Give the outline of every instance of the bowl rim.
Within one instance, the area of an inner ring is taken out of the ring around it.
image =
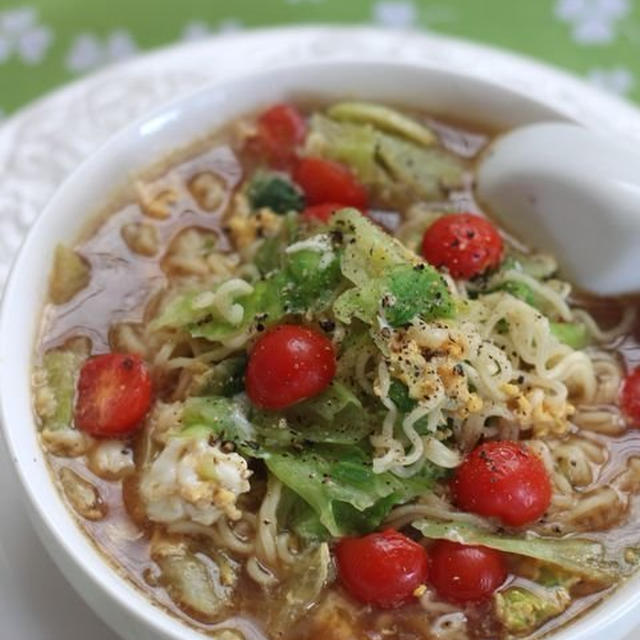
[[[198,631],[167,613],[163,616],[158,616],[158,606],[140,590],[118,576],[116,581],[107,578],[115,578],[117,574],[109,562],[98,552],[101,565],[97,571],[85,564],[75,548],[69,544],[59,523],[50,517],[42,498],[29,477],[25,459],[32,453],[16,450],[12,426],[19,421],[13,421],[7,402],[7,390],[3,384],[0,393],[0,406],[3,435],[22,486],[29,498],[32,510],[53,536],[55,543],[93,584],[105,595],[159,633],[170,633],[172,638],[184,638],[189,630],[188,637],[203,638]],[[65,180],[33,226],[14,264],[3,295],[2,308],[0,312],[0,356],[6,352],[4,346],[10,339],[9,333],[4,330],[9,324],[10,307],[7,301],[17,294],[15,290],[19,277],[29,266],[29,250],[38,238],[45,223],[55,212],[60,200],[60,193],[67,193],[86,174],[87,170],[98,165],[143,125],[174,109],[220,88],[221,84],[213,84],[155,109],[152,113],[142,117],[111,138],[86,160]],[[221,83],[227,87],[237,84],[245,84],[253,78],[262,78],[265,74],[278,73],[284,70],[324,66],[340,67],[349,66],[379,66],[379,62],[371,60],[355,61],[328,62],[296,64],[266,72],[262,71],[242,75],[236,80]],[[579,622],[596,614],[601,617],[603,603],[578,620],[550,637],[558,640],[569,640]],[[629,597],[608,614],[608,624],[628,612],[640,599],[640,595],[634,599]],[[419,73],[430,73],[433,69],[402,62],[387,64],[387,67],[412,68]],[[64,507],[67,512],[67,521],[64,526],[73,525],[82,537],[89,538],[80,529],[71,511]],[[6,381],[10,364],[3,357],[0,361],[0,381]],[[465,80],[471,80],[468,76],[441,69],[441,73],[457,75]],[[29,424],[35,429],[33,415]],[[608,596],[606,602],[610,603],[613,596]],[[145,606],[138,608],[141,599]],[[132,590],[138,598],[132,598]],[[488,81],[479,81],[489,86]],[[590,620],[591,626],[596,621]]]

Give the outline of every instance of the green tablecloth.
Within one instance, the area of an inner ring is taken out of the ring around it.
[[[0,118],[49,90],[100,66],[134,55],[139,51],[178,41],[190,40],[225,31],[295,23],[356,23],[420,29],[467,38],[512,49],[570,69],[611,90],[640,101],[640,0],[230,0],[26,0],[19,2],[0,0]]]

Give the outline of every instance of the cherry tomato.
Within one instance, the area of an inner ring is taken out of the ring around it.
[[[346,206],[354,207],[363,210],[367,207],[367,193],[364,187],[351,172],[348,168],[343,165],[318,157],[306,157],[301,159],[294,171],[293,178],[303,190],[309,205],[314,205],[339,202]]]
[[[454,278],[468,279],[484,273],[487,269],[497,267],[500,262],[503,250],[503,242],[496,228],[487,220],[477,215],[466,213],[444,215],[425,230],[422,242],[422,252],[424,259],[437,268],[446,267]]]
[[[502,554],[494,550],[480,546],[465,545],[443,540],[435,543],[429,550],[429,580],[440,596],[446,599],[461,603],[479,601],[491,596],[496,589],[504,582],[507,576],[506,564]]]
[[[399,606],[411,599],[415,590],[428,579],[428,556],[424,548],[409,538],[392,529],[381,532],[377,532],[358,538],[344,538],[339,541],[335,550],[338,572],[341,582],[352,596],[363,602],[372,604],[382,608],[391,608]]]
[[[635,427],[640,427],[640,366],[628,374],[625,379],[622,386],[620,400],[621,407],[624,414]]]
[[[286,104],[276,104],[261,114],[258,119],[258,143],[262,152],[273,166],[284,168],[291,166],[296,158],[296,147],[303,142],[306,134],[306,123],[301,113],[293,106]]]
[[[268,409],[281,409],[318,394],[328,386],[335,375],[336,367],[336,359],[332,343],[327,337],[317,331],[296,325],[282,324],[268,331],[258,340],[250,354],[246,372],[246,389],[250,399],[257,406]]]
[[[150,407],[152,392],[152,385],[149,373],[145,364],[139,356],[131,354],[111,353],[90,358],[82,367],[78,382],[74,418],[78,428],[94,436],[116,437],[130,434],[141,426],[141,422]]]
[[[494,441],[485,443],[475,448],[463,461],[457,469],[451,485],[456,504],[462,509],[485,516],[498,518],[506,525],[517,527],[538,520],[548,508],[551,498],[551,484],[545,468],[541,460],[524,444],[512,441]]]

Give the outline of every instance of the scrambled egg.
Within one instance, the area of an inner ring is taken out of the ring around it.
[[[255,212],[251,210],[248,200],[244,194],[235,194],[226,222],[226,226],[237,250],[241,250],[250,246],[258,239],[264,236],[272,236],[278,234],[283,222],[283,217],[266,208],[262,208]]]
[[[235,503],[239,495],[248,491],[250,487],[248,480],[251,474],[244,459],[236,453],[225,453],[216,445],[210,445],[206,436],[191,437],[177,437],[170,439],[165,448],[143,474],[140,485],[140,492],[149,520],[168,523],[188,520],[205,525],[211,525],[224,516],[235,521],[242,516]]]
[[[540,377],[518,368],[508,355],[510,349],[503,349],[480,335],[476,328],[465,322],[455,323],[444,321],[429,323],[419,321],[405,330],[394,331],[389,342],[388,362],[392,375],[407,385],[409,396],[428,409],[440,407],[452,419],[464,421],[474,415],[489,417],[495,415],[517,423],[521,428],[532,428],[536,436],[565,433],[569,427],[569,418],[575,411],[574,406],[564,398],[552,392],[551,384],[558,386],[559,382],[540,381]],[[473,384],[479,375],[483,384]],[[514,345],[511,349],[511,357],[516,355]]]

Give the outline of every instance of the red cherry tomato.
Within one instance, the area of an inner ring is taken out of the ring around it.
[[[306,157],[301,159],[294,171],[293,178],[303,190],[309,205],[313,205],[339,202],[345,206],[349,206],[364,210],[367,206],[367,193],[364,187],[351,172],[348,168],[343,165],[317,157]]]
[[[399,532],[391,529],[383,532],[374,533],[358,538],[344,538],[339,541],[335,550],[338,571],[341,582],[352,596],[363,602],[372,604],[382,608],[391,608],[399,606],[411,599],[415,590],[428,579],[428,555],[423,547]]]
[[[150,407],[152,392],[152,385],[149,373],[145,364],[139,356],[131,354],[109,353],[90,358],[82,367],[78,382],[74,417],[76,427],[94,436],[116,437],[130,434],[141,426],[141,422]]]
[[[296,158],[296,147],[303,142],[306,134],[306,123],[301,113],[293,106],[286,104],[276,104],[261,114],[258,119],[258,143],[262,152],[273,166],[284,168],[291,166]]]
[[[442,598],[462,603],[479,601],[491,596],[496,589],[504,582],[507,576],[506,563],[501,553],[485,547],[465,545],[443,540],[435,543],[429,550],[429,574],[430,582]]]
[[[483,516],[499,518],[504,524],[516,527],[538,520],[548,508],[551,498],[551,484],[545,468],[541,460],[524,444],[512,441],[496,441],[485,443],[475,448],[463,461],[457,469],[451,485],[456,504],[464,510],[476,513]]]
[[[329,385],[335,374],[336,368],[336,359],[332,343],[327,337],[317,331],[296,325],[282,324],[270,330],[260,337],[250,355],[246,372],[246,389],[250,399],[257,406],[268,409],[281,409],[320,393]]]
[[[621,391],[620,402],[623,413],[635,427],[640,427],[640,366],[628,374],[623,383]]]
[[[424,259],[437,268],[446,267],[454,278],[468,279],[484,273],[487,269],[497,267],[501,259],[503,248],[503,242],[496,228],[487,220],[477,215],[466,213],[445,215],[434,222],[424,233],[422,244],[422,252]]]

